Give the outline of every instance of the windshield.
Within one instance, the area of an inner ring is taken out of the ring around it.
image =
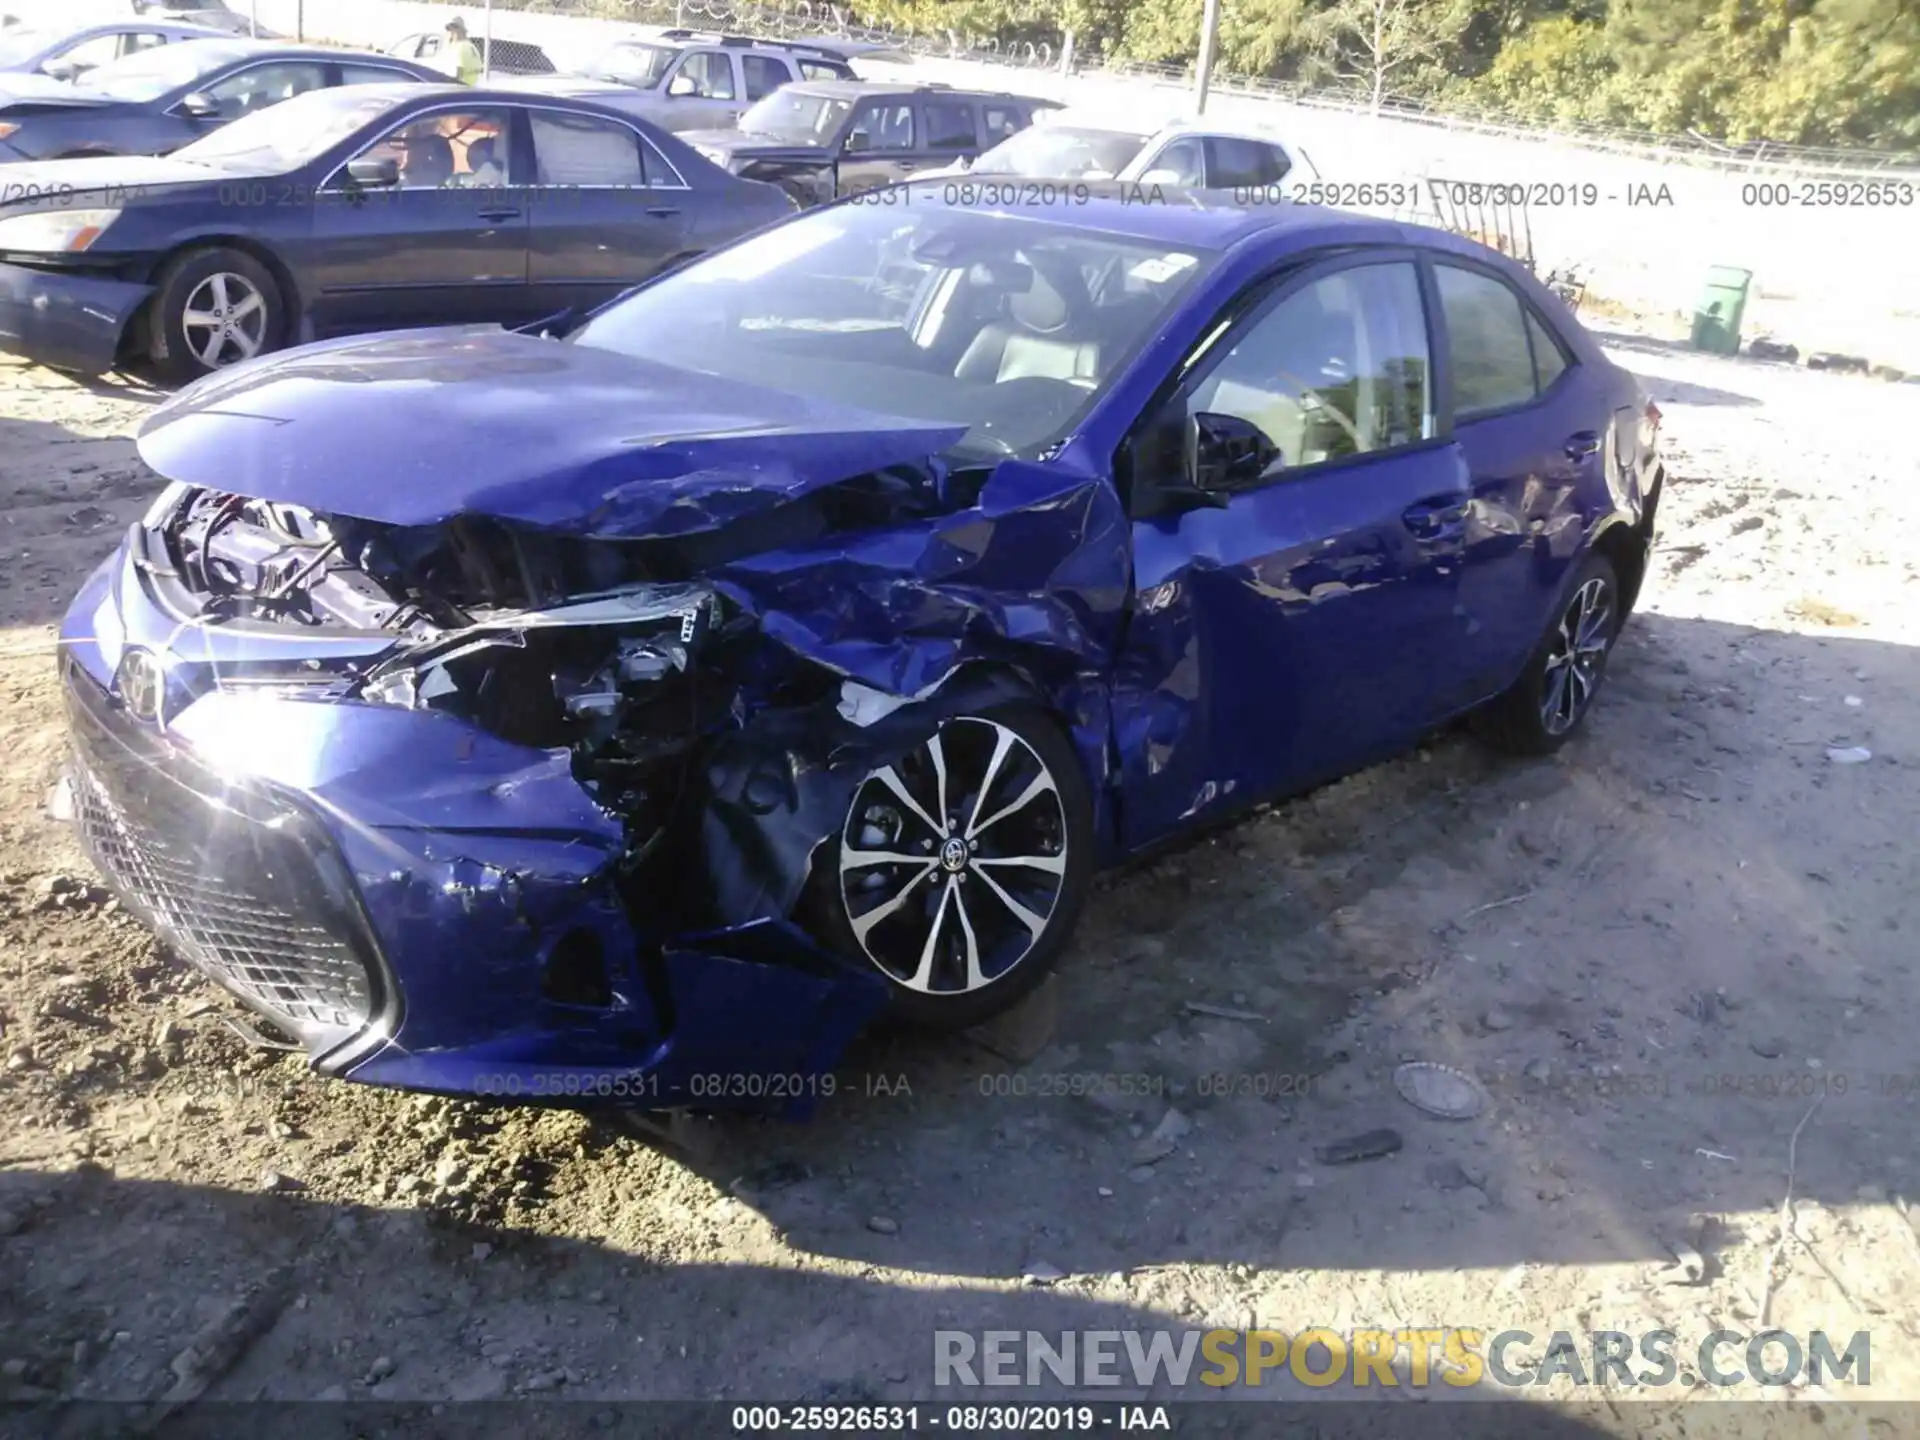
[[[312,91],[247,115],[177,151],[171,158],[213,168],[258,173],[282,173],[306,164],[395,107],[400,102],[396,96],[368,92],[364,87],[346,87],[335,90]]]
[[[635,43],[617,44],[582,67],[583,72],[598,77],[612,79],[635,87],[649,89],[657,86],[679,52],[669,47]]]
[[[573,342],[673,364],[696,372],[886,413],[970,426],[956,450],[959,459],[1041,453],[1064,437],[1129,360],[1161,327],[1178,296],[1212,263],[1213,255],[1071,227],[1043,217],[934,206],[906,214],[891,207],[842,206],[802,215],[663,278],[597,315],[572,337]]]
[[[1137,155],[1149,137],[1145,134],[1060,124],[1042,124],[1025,129],[981,154],[972,168],[975,173],[1006,174],[1039,178],[1078,179],[1109,178],[1117,175]]]
[[[87,73],[77,84],[85,91],[103,93],[117,100],[137,102],[149,101],[193,82],[201,76],[237,58],[240,52],[219,41],[189,41],[152,48],[103,65]]]
[[[777,90],[748,108],[738,123],[739,130],[805,143],[824,141],[834,134],[851,108],[852,101],[798,91],[789,87]]]

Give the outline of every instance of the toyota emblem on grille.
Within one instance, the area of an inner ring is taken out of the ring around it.
[[[159,660],[151,651],[137,647],[126,650],[119,666],[115,682],[115,689],[123,705],[136,718],[153,723],[162,723],[166,683],[165,672]]]

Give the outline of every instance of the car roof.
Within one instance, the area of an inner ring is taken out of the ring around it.
[[[809,95],[848,100],[879,96],[927,95],[972,100],[1012,100],[1044,107],[1057,106],[1058,102],[1010,92],[956,87],[926,82],[896,82],[856,79],[803,80],[784,86],[783,90]]]
[[[1229,138],[1284,145],[1285,141],[1268,126],[1253,122],[1215,121],[1203,118],[1177,118],[1169,116],[1131,116],[1105,108],[1070,107],[1048,113],[1045,123],[1048,127],[1066,127],[1119,134],[1138,135],[1148,139],[1167,139],[1193,135]]]
[[[1199,190],[1116,181],[1074,182],[1056,203],[954,204],[950,208],[1044,219],[1066,229],[1202,250],[1225,251],[1248,241],[1271,247],[1276,254],[1333,244],[1413,244],[1484,261],[1495,254],[1486,247],[1449,232],[1410,222],[1305,204],[1243,204]],[[951,181],[917,181],[904,186],[926,195],[928,210],[940,208]]]
[[[374,50],[294,43],[227,35],[222,32],[215,32],[219,39],[197,39],[178,43],[183,46],[197,47],[202,54],[211,55],[216,47],[225,52],[228,60],[269,57],[274,58],[309,58],[321,61],[375,58],[386,61],[403,59]]]

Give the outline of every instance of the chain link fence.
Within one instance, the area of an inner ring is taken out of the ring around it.
[[[607,20],[774,38],[831,37],[884,47],[902,54],[1055,71],[1068,62],[1076,74],[1101,74],[1161,85],[1190,86],[1194,79],[1193,64],[1146,64],[1099,56],[1044,22],[1035,23],[1035,39],[1009,40],[952,30],[906,32],[862,23],[856,5],[809,0],[778,6],[743,0],[496,0],[496,15],[511,12]],[[1875,173],[1920,167],[1920,154],[1792,145],[1768,141],[1735,144],[1696,133],[1673,135],[1590,125],[1545,125],[1508,113],[1451,105],[1444,108],[1401,96],[1387,99],[1378,108],[1362,93],[1236,75],[1216,69],[1210,83],[1211,93],[1387,117],[1448,130],[1567,143],[1623,155],[1756,170],[1793,169],[1848,173]]]

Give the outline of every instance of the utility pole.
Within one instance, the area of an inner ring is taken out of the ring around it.
[[[482,81],[490,80],[493,55],[493,0],[486,0],[483,22],[484,28],[483,70]]]
[[[1207,99],[1211,71],[1215,56],[1220,15],[1220,0],[1205,0],[1195,87],[1195,115],[1204,113]]]

